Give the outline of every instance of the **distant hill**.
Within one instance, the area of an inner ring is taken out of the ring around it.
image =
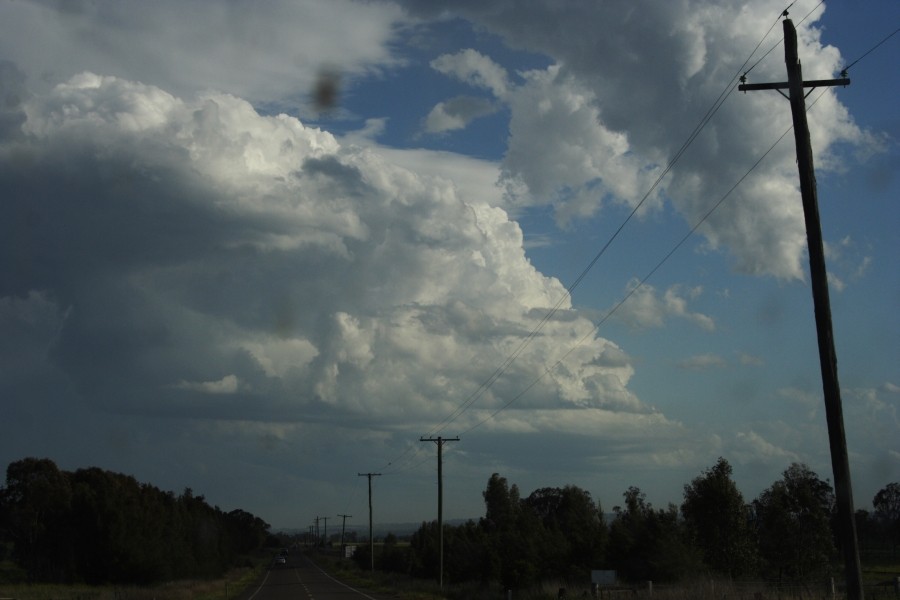
[[[418,531],[422,524],[421,520],[417,522],[393,523],[375,523],[373,527],[373,532],[376,539],[382,538],[389,534],[393,534],[398,537],[404,537],[409,536]],[[354,523],[351,525],[349,522],[346,527],[346,533],[356,532],[357,536],[368,537],[368,524]],[[469,519],[449,519],[444,521],[444,525],[458,526],[464,524],[469,520],[473,520],[477,523],[480,517]],[[308,530],[286,528],[277,530],[276,533],[281,533],[289,535],[301,535],[307,533]],[[329,523],[328,529],[330,538],[334,533],[340,533],[340,524],[335,528]]]
[[[374,535],[377,540],[389,534],[393,534],[398,537],[404,537],[412,535],[421,527],[422,521],[417,522],[375,523],[373,527]],[[357,536],[368,537],[368,524],[356,522],[347,524],[346,533],[356,532]],[[481,517],[476,517],[468,519],[449,519],[444,521],[445,525],[460,526],[471,520],[478,523]],[[289,535],[303,535],[309,530],[293,529],[278,529],[275,533],[281,533]],[[613,521],[616,515],[612,513],[604,513],[603,517],[607,525]],[[335,529],[331,524],[328,528],[329,536],[340,532],[340,523]]]

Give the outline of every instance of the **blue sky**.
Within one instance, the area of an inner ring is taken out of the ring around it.
[[[67,470],[98,465],[177,492],[187,486],[225,509],[244,508],[278,527],[305,528],[317,516],[367,513],[364,472],[373,472],[377,522],[420,521],[436,516],[435,447],[420,436],[461,437],[445,446],[445,517],[482,516],[481,490],[495,471],[528,493],[540,487],[576,484],[589,491],[608,513],[634,484],[657,506],[680,502],[683,485],[724,456],[733,466],[737,484],[749,502],[797,461],[832,479],[792,135],[789,105],[777,92],[737,93],[735,76],[747,70],[750,82],[785,80],[780,14],[786,3],[688,0],[660,3],[270,1],[248,5],[202,1],[53,3],[21,0],[0,4],[0,240],[0,403],[0,462],[47,456]],[[833,78],[848,64],[852,85],[808,97],[837,351],[856,507],[869,508],[875,492],[900,476],[898,338],[898,183],[897,35],[863,56],[900,26],[899,4],[882,0],[861,3],[794,3],[805,78]],[[322,73],[337,74],[337,105],[323,111],[310,100]],[[723,91],[726,99],[669,173],[652,186]],[[695,233],[662,262],[699,220],[725,197]],[[603,247],[607,247],[569,296],[568,291]]]

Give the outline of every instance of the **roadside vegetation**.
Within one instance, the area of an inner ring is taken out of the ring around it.
[[[444,524],[443,571],[440,567],[437,522],[426,522],[405,539],[391,534],[375,543],[374,572],[368,543],[357,544],[352,559],[341,558],[339,541],[271,533],[266,522],[242,510],[225,513],[188,489],[178,496],[119,474],[93,469],[64,472],[49,460],[26,459],[8,465],[6,486],[0,489],[0,597],[27,600],[236,600],[268,565],[275,548],[302,545],[321,566],[349,584],[406,600],[473,600],[506,598],[510,590],[516,600],[556,599],[564,588],[569,598],[590,594],[592,570],[614,571],[619,591],[659,598],[770,598],[831,597],[830,582],[835,581],[838,599],[844,577],[833,529],[835,502],[832,486],[803,464],[793,464],[755,499],[747,503],[734,483],[730,464],[723,457],[684,486],[682,504],[654,508],[640,489],[632,486],[623,493],[623,502],[607,513],[580,487],[540,488],[523,498],[517,486],[495,472],[483,492],[485,516],[457,525]],[[868,598],[895,597],[894,584],[900,573],[900,483],[888,483],[872,500],[872,510],[857,510],[857,527]],[[442,572],[443,588],[436,584]]]
[[[501,598],[511,589],[515,598],[557,598],[560,589],[567,589],[567,598],[589,593],[592,570],[613,570],[621,593],[649,594],[652,585],[653,598],[762,597],[770,598],[831,597],[832,581],[838,598],[843,584],[843,562],[836,546],[833,528],[835,501],[831,485],[803,464],[793,464],[752,502],[746,502],[732,479],[732,468],[724,458],[684,486],[682,504],[655,509],[637,486],[624,491],[622,504],[606,515],[588,492],[575,486],[538,489],[523,498],[516,485],[497,474],[491,476],[484,491],[485,517],[458,525],[444,525],[443,594],[422,597]],[[895,579],[900,576],[900,483],[890,483],[873,498],[871,511],[857,510],[857,527],[868,597],[895,597]],[[375,546],[376,577],[395,577],[387,583],[437,581],[440,569],[437,522],[429,522],[404,541],[390,535]],[[372,561],[367,544],[359,544],[352,559],[364,579]],[[436,594],[434,587],[421,593]]]
[[[7,563],[4,569],[0,570],[0,597],[18,600],[235,600],[246,596],[246,591],[257,582],[269,564],[269,556],[266,552],[266,558],[260,558],[255,566],[247,566],[231,569],[222,577],[211,579],[189,579],[153,585],[96,585],[80,584],[24,583],[22,574],[11,576],[14,569]]]
[[[51,460],[28,458],[8,465],[5,487],[0,488],[0,561],[9,561],[14,567],[2,571],[9,583],[19,577],[23,583],[87,584],[94,586],[153,586],[172,581],[221,579],[236,568],[253,568],[252,557],[264,547],[269,536],[269,524],[243,510],[223,511],[186,488],[180,496],[137,481],[132,477],[95,468],[80,469],[73,472],[61,471]]]

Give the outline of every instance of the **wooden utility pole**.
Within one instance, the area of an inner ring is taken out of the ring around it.
[[[828,431],[837,505],[838,538],[844,555],[847,596],[848,600],[863,600],[863,594],[849,464],[838,378],[824,250],[819,215],[813,158],[806,113],[804,88],[850,85],[850,80],[845,77],[831,80],[803,81],[797,46],[796,30],[791,20],[783,20],[786,64],[789,82],[762,84],[741,84],[738,90],[777,90],[788,89],[794,129],[801,193],[806,226],[812,291]]]
[[[442,470],[442,448],[444,443],[450,441],[459,441],[459,437],[451,438],[443,438],[439,436],[436,438],[427,438],[421,437],[419,441],[430,441],[436,443],[438,450],[437,456],[438,478],[438,519],[439,541],[439,587],[442,588],[443,570],[443,503],[442,499],[443,495]]]
[[[327,544],[327,522],[328,518],[326,517],[320,517],[323,521],[322,547],[325,548]]]
[[[366,476],[368,479],[368,495],[369,517],[369,533],[370,555],[370,570],[374,573],[374,546],[372,500],[372,477],[382,475],[379,473],[358,473],[358,476]]]
[[[345,532],[346,520],[348,517],[352,517],[352,515],[339,514],[338,516],[342,518],[342,526],[340,548],[341,553],[341,557],[343,560],[345,552],[344,547]]]

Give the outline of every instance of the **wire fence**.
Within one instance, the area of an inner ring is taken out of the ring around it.
[[[846,600],[843,583],[831,579],[805,582],[777,583],[760,581],[732,582],[713,581],[671,585],[659,584],[649,581],[638,584],[594,587],[575,586],[559,587],[556,597],[560,599],[594,598],[600,600],[642,600],[646,599],[661,600]],[[875,584],[864,585],[865,600],[900,600],[900,576]]]

